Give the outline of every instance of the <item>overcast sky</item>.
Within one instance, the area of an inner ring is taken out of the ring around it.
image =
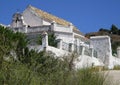
[[[45,11],[59,17],[64,19],[68,21],[73,23],[81,32],[85,33],[98,31],[101,28],[110,28],[112,24],[115,24],[119,29],[120,27],[120,0],[0,0],[0,23],[4,24],[8,24],[7,25],[11,23],[12,16],[16,11],[22,12],[29,4]]]

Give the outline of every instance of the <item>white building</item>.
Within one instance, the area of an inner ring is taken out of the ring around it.
[[[26,33],[26,34],[31,41],[32,41],[30,49],[32,49],[34,48],[40,51],[43,50],[42,46],[37,46],[37,44],[35,42],[38,36],[44,32],[45,36],[44,37],[45,46],[47,50],[53,51],[56,55],[60,56],[61,55],[68,54],[73,51],[75,51],[79,54],[78,61],[75,61],[75,66],[76,68],[80,68],[86,66],[93,66],[91,65],[98,66],[102,66],[104,65],[110,68],[113,68],[113,62],[115,66],[116,65],[120,65],[119,60],[118,58],[117,61],[112,57],[111,50],[111,45],[109,37],[104,36],[102,37],[95,37],[90,40],[85,37],[84,36],[72,23],[65,20],[57,17],[41,10],[29,5],[23,12],[24,13],[15,13],[13,16],[12,22],[10,26],[10,28],[16,32],[17,31],[24,33]],[[50,33],[53,32],[57,38],[58,39],[60,40],[58,46],[58,48],[55,48],[48,45],[47,38],[47,33]],[[106,46],[106,49],[103,47]],[[107,44],[107,45],[104,44],[108,43]],[[113,59],[113,61],[110,60]],[[107,50],[109,51],[106,51]],[[106,60],[107,59],[109,60]]]
[[[15,31],[18,31],[27,33],[32,34],[30,33],[34,34],[37,33],[35,32],[40,33],[44,31],[48,32],[49,31],[53,31],[57,37],[58,39],[62,39],[64,42],[68,43],[83,42],[87,40],[87,38],[85,38],[83,34],[71,23],[67,21],[52,15],[48,13],[34,7],[29,5],[23,12],[24,13],[15,13],[13,16],[12,22],[11,24],[11,28],[14,28]]]

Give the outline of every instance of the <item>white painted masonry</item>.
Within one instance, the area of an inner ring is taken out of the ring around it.
[[[43,11],[36,8],[32,6],[28,6],[23,13],[15,13],[13,17],[12,22],[10,26],[10,29],[11,27],[13,31],[18,32],[26,33],[27,36],[30,40],[31,38],[32,43],[28,46],[30,50],[33,49],[39,52],[44,50],[48,51],[52,51],[58,57],[59,57],[70,54],[74,52],[78,55],[77,59],[74,62],[76,68],[82,68],[86,66],[105,66],[111,69],[116,65],[120,65],[120,46],[117,51],[118,58],[116,58],[112,56],[112,52],[110,38],[109,36],[95,36],[90,38],[90,40],[85,37],[72,23],[65,20],[59,18],[55,16]],[[58,42],[57,47],[58,48],[53,47],[48,45],[48,34],[50,33],[54,33]],[[42,45],[37,45],[36,40],[40,34],[41,36],[42,34]]]
[[[31,27],[34,26],[42,26],[44,24],[42,23],[43,21],[41,17],[38,18],[36,14],[29,8],[31,7],[29,7],[24,11],[23,11],[22,15],[23,15],[25,23],[29,26]]]
[[[109,57],[112,56],[111,45],[110,41],[110,37],[108,36],[94,36],[96,37],[91,37],[90,39],[90,43],[94,48],[96,50],[98,54],[98,58],[99,58],[107,65],[109,62]]]
[[[61,59],[65,56],[67,56],[73,53],[74,52],[71,52],[73,49],[71,44],[71,51],[67,51],[62,49],[62,40],[60,39],[58,44],[58,48],[52,47],[53,46],[48,46],[48,43],[45,41],[48,41],[47,35],[48,34],[44,32],[43,34],[46,34],[42,36],[44,36],[42,40],[42,46],[29,46],[30,50],[33,49],[39,52],[45,49],[43,48],[46,48],[46,51],[50,51],[54,53],[55,55],[55,57],[60,57]],[[74,63],[75,69],[86,67],[93,66],[104,66],[103,62],[102,62],[97,58],[88,56],[84,54],[85,48],[83,45],[82,54],[81,55],[77,55],[79,56],[75,59]]]
[[[112,69],[114,66],[119,65],[120,65],[120,56],[119,58],[120,52],[120,48],[117,49],[117,52],[118,58],[117,58],[113,56],[112,55],[111,43],[110,38],[109,36],[94,36],[96,37],[91,37],[90,39],[90,43],[94,48],[97,52],[98,57],[101,61],[102,59],[102,61],[105,65],[106,66],[110,69]]]

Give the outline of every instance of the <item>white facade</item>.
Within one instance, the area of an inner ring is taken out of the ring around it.
[[[16,32],[17,31],[24,33],[26,33],[29,38],[34,40],[35,39],[36,39],[38,35],[42,34],[44,31],[46,34],[49,33],[54,32],[57,39],[61,41],[58,44],[58,48],[55,48],[48,45],[48,37],[46,36],[47,37],[43,39],[42,46],[37,46],[36,43],[33,43],[34,46],[30,46],[29,45],[30,49],[40,50],[38,51],[44,50],[44,46],[47,50],[54,52],[57,55],[63,55],[71,53],[75,51],[79,56],[75,62],[76,68],[80,68],[88,65],[89,66],[93,66],[91,65],[98,66],[103,66],[104,64],[109,68],[113,68],[114,65],[120,65],[119,60],[120,62],[120,49],[118,49],[118,58],[113,57],[112,54],[111,46],[110,37],[106,36],[101,36],[91,37],[90,40],[84,37],[76,27],[72,24],[71,23],[59,18],[42,11],[43,10],[38,10],[38,9],[31,6],[28,6],[23,13],[15,13],[10,27]]]
[[[24,22],[29,26],[31,27],[34,26],[42,26],[44,24],[42,23],[43,21],[41,17],[38,18],[36,14],[28,7],[22,14],[23,18],[24,18]]]
[[[45,49],[46,51],[50,51],[55,54],[55,57],[60,57],[58,58],[63,59],[63,57],[69,56],[67,57],[72,56],[70,55],[74,52],[73,47],[74,46],[70,45],[70,50],[69,51],[64,49],[63,48],[63,43],[61,39],[59,39],[58,47],[56,48],[48,45],[47,34],[45,33],[44,32],[45,36],[43,35],[44,36],[42,40],[42,44],[43,43],[41,47],[41,45],[37,46],[38,45],[33,46],[29,46],[30,50],[33,49],[38,51],[39,52]],[[90,56],[85,54],[85,50],[86,46],[82,46],[83,49],[81,50],[81,54],[75,54],[77,55],[73,62],[73,64],[75,67],[75,69],[84,68],[82,67],[96,66],[104,66],[103,62],[99,59],[93,56]]]
[[[42,23],[44,25],[50,25],[52,24],[47,21],[43,20]]]
[[[110,69],[113,69],[114,66],[120,65],[120,56],[119,58],[120,53],[120,49],[118,47],[117,52],[118,58],[113,56],[112,55],[111,43],[110,38],[109,36],[94,36],[96,37],[91,37],[90,39],[90,43],[97,52],[98,57],[101,61],[102,59],[102,61],[105,65],[107,67]]]
[[[109,58],[107,57],[112,56],[111,46],[110,39],[108,36],[97,36],[95,37],[91,37],[90,39],[91,41],[90,42],[91,44],[98,53],[98,57],[105,63],[107,63],[106,59],[107,61]]]
[[[11,24],[11,27],[15,29],[14,30],[25,33],[31,33],[31,32],[33,33],[38,32],[40,33],[44,31],[53,31],[55,34],[57,38],[57,39],[61,39],[65,42],[69,44],[70,43],[74,43],[74,40],[78,38],[74,38],[75,34],[76,35],[80,37],[82,36],[82,38],[86,38],[84,36],[73,32],[74,27],[71,23],[67,22],[67,23],[68,26],[61,25],[58,23],[63,20],[61,19],[60,19],[56,18],[55,17],[56,16],[51,17],[54,19],[54,18],[56,19],[54,20],[58,19],[58,22],[55,22],[53,19],[53,21],[46,19],[42,17],[44,15],[41,12],[40,10],[40,14],[35,12],[32,8],[31,6],[28,6],[22,14],[20,13],[18,14],[22,16],[17,16],[17,17],[16,19],[13,15],[13,19],[14,19]],[[20,17],[24,18],[20,21],[18,20],[17,22],[17,18],[22,18]],[[16,16],[17,14],[18,13],[13,14]],[[24,22],[22,25],[21,22]],[[47,13],[46,16],[48,16]],[[64,20],[62,21],[65,22],[66,23]],[[50,17],[52,16],[51,14]],[[41,13],[42,15],[40,15]],[[82,41],[81,39],[80,41]],[[45,28],[46,27],[48,28]]]

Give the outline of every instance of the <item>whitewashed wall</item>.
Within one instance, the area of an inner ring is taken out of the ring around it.
[[[77,58],[76,59],[74,63],[76,69],[87,67],[96,66],[104,66],[103,62],[101,62],[98,58],[92,57],[85,55],[81,55]]]
[[[25,25],[24,19],[21,13],[15,13],[14,15],[13,13],[12,21],[10,25],[11,28],[20,27],[25,27],[26,23]]]
[[[17,27],[23,27],[23,25],[21,21],[17,22],[13,22],[11,23],[11,27],[14,27],[12,28]]]
[[[28,7],[23,13],[24,20],[27,25],[34,26],[41,26],[42,24],[42,19],[39,17]]]
[[[110,37],[108,36],[94,36],[96,37],[91,37],[90,39],[90,43],[94,48],[97,52],[98,56],[98,58],[100,58],[105,65],[109,68],[113,68],[113,65],[111,59],[112,55],[111,44]]]
[[[43,20],[43,25],[51,25],[51,23],[45,20]]]
[[[27,32],[30,33],[38,32],[47,31],[50,29],[50,26],[38,26],[36,27],[31,27],[27,28]]]
[[[60,25],[55,24],[57,25],[54,27],[54,31],[65,32],[73,33],[72,32],[72,31],[70,27],[67,27]]]
[[[119,58],[112,56],[111,59],[113,66],[118,66],[119,65],[120,67],[120,58]]]
[[[49,31],[50,30],[50,26],[36,26],[34,27],[20,27],[14,28],[12,29],[16,32],[19,31],[17,32],[28,33],[39,33],[45,31]]]
[[[69,43],[73,43],[73,35],[68,33],[69,34],[60,32],[55,32],[55,34],[57,38],[58,39],[62,39],[63,41],[64,42]]]

